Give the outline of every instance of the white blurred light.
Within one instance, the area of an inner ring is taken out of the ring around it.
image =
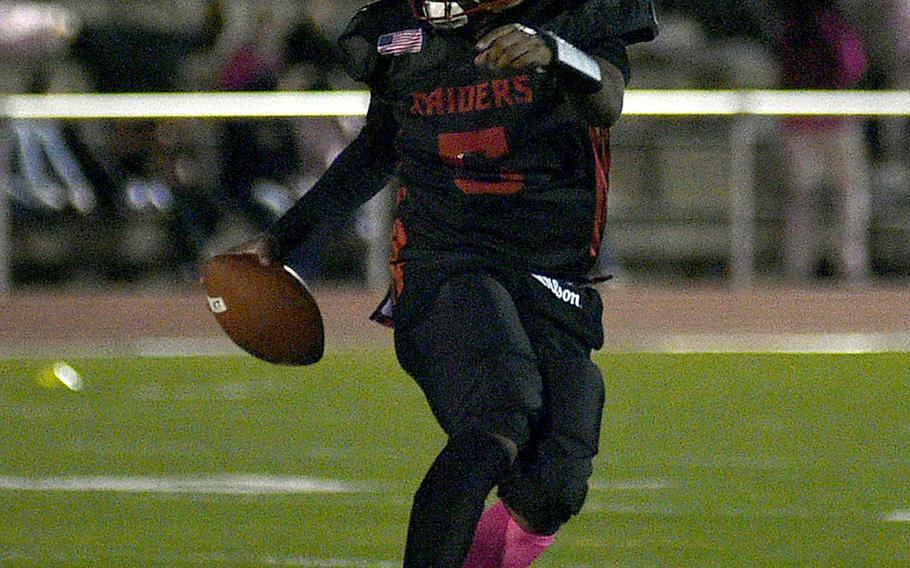
[[[78,26],[77,19],[65,8],[57,4],[17,3],[8,5],[0,5],[0,42],[12,43],[22,41],[35,36],[48,35],[61,38],[68,38],[74,35]]]
[[[174,198],[171,189],[161,181],[151,180],[132,179],[127,182],[125,197],[126,204],[132,211],[145,211],[149,209],[153,209],[159,212],[166,212],[170,210],[173,205]]]
[[[148,203],[160,212],[165,212],[170,210],[173,204],[174,199],[173,194],[169,187],[162,182],[152,181],[148,187]]]
[[[126,189],[126,204],[131,210],[140,211],[146,207],[147,203],[147,199],[145,193],[142,189],[141,185],[135,180],[131,180],[127,182]]]
[[[32,193],[35,198],[43,205],[55,211],[60,211],[64,209],[67,204],[67,200],[62,187],[57,184],[51,183],[47,183],[34,186]]]
[[[65,362],[59,361],[53,364],[53,372],[55,377],[65,386],[72,391],[77,392],[82,390],[84,386],[84,383],[82,378],[74,368]]]
[[[89,214],[95,210],[97,203],[95,196],[91,188],[79,186],[71,188],[70,193],[70,202],[77,211],[83,214]]]

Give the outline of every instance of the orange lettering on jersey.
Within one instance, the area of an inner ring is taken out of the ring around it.
[[[427,98],[428,102],[427,115],[442,115],[444,112],[443,108],[444,106],[444,96],[443,89],[439,88],[428,94]]]
[[[510,86],[508,81],[503,79],[496,79],[492,81],[492,85],[494,100],[494,104],[497,108],[501,108],[505,106],[511,106],[515,104],[512,98]]]
[[[525,74],[507,79],[497,79],[476,84],[448,87],[441,87],[429,92],[416,92],[412,94],[413,103],[410,111],[412,115],[425,116],[441,116],[449,114],[460,114],[532,104],[535,97],[530,77]]]
[[[455,87],[449,87],[447,91],[448,95],[448,114],[454,114],[456,111],[457,95],[457,91]]]
[[[401,185],[398,190],[396,197],[396,205],[400,205],[407,199],[408,195],[408,191],[407,186]]]
[[[476,88],[472,84],[472,86],[459,87],[458,106],[458,111],[463,114],[474,111],[474,105],[476,92]]]
[[[411,110],[411,114],[418,115],[426,115],[426,93],[417,92],[412,95],[413,101]]]
[[[403,294],[405,286],[404,277],[404,266],[401,260],[401,253],[408,243],[408,236],[404,225],[399,217],[394,221],[392,235],[392,248],[390,261],[392,274],[394,297],[398,298]]]
[[[531,104],[534,98],[533,91],[530,85],[530,78],[526,75],[512,77],[512,85],[516,93],[516,104]]]
[[[477,85],[476,88],[475,109],[479,111],[483,110],[487,110],[491,108],[491,105],[489,99],[489,83],[485,82]]]

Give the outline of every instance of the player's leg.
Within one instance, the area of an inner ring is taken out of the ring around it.
[[[590,289],[571,289],[568,284],[547,279],[547,288],[542,291],[535,280],[515,297],[524,299],[518,304],[538,359],[538,367],[544,382],[544,407],[527,446],[509,476],[499,484],[502,500],[485,512],[478,526],[473,546],[464,568],[523,568],[529,566],[552,542],[559,527],[580,511],[587,495],[587,483],[592,471],[592,461],[598,450],[604,395],[603,381],[599,370],[590,360],[591,349],[602,344],[601,303],[597,291]]]
[[[603,380],[599,369],[587,358],[565,359],[548,361],[543,370],[547,391],[545,402],[544,421],[533,445],[509,477],[500,485],[500,495],[523,527],[533,534],[552,535],[573,516],[580,512],[587,496],[589,479],[593,471],[593,459],[598,452],[599,436],[604,398]]]
[[[522,460],[522,466],[511,473],[500,485],[500,500],[484,513],[477,527],[473,544],[464,568],[527,568],[554,542],[558,529],[574,515],[579,513],[586,499],[588,480],[592,472],[592,459],[596,453],[603,397],[602,381],[597,367],[569,363],[553,371],[572,387],[564,391],[565,399],[559,397],[546,401],[546,425],[542,437]]]
[[[416,380],[424,392],[434,414],[448,436],[448,442],[430,468],[414,498],[404,561],[405,568],[461,568],[468,550],[487,495],[509,469],[518,451],[528,439],[532,417],[541,406],[541,380],[537,371],[534,354],[509,293],[494,278],[482,273],[456,275],[442,284],[434,298],[403,328],[396,327],[396,350],[402,365]]]

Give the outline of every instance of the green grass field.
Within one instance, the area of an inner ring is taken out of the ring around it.
[[[418,391],[386,351],[332,353],[316,367],[301,370],[270,367],[247,357],[163,359],[159,358],[71,360],[86,380],[82,393],[40,388],[34,380],[42,361],[0,360],[0,566],[222,566],[391,567],[399,564],[411,494],[442,441]],[[597,358],[606,376],[608,395],[602,446],[586,511],[568,525],[539,567],[666,566],[910,566],[910,354],[850,355],[689,355],[611,354]]]

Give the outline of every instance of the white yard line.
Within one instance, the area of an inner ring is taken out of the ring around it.
[[[747,334],[684,334],[656,335],[642,338],[627,345],[623,351],[639,351],[663,353],[805,353],[855,354],[910,351],[910,333],[835,333],[779,334],[751,333]]]
[[[910,352],[910,333],[842,333],[774,334],[755,333],[751,334],[658,334],[633,338],[618,338],[612,342],[608,339],[605,350],[615,352],[694,353],[815,353],[848,354],[895,352]],[[242,351],[225,337],[158,338],[150,337],[131,341],[83,342],[79,341],[26,344],[0,345],[0,359],[46,359],[90,357],[176,357],[242,355]]]
[[[678,484],[669,479],[659,478],[635,478],[631,479],[621,479],[605,481],[594,481],[590,484],[590,488],[595,491],[611,492],[618,491],[657,491],[675,488]]]
[[[885,522],[896,523],[910,523],[910,510],[896,510],[887,513],[883,515],[881,519]]]
[[[135,340],[84,341],[79,340],[69,341],[38,342],[34,344],[24,344],[0,345],[0,359],[24,359],[28,360],[41,359],[94,357],[183,357],[237,355],[243,354],[242,350],[225,337],[201,338],[197,337],[175,338],[157,338],[152,337]]]
[[[219,475],[215,476],[161,477],[81,476],[53,477],[32,477],[0,476],[0,491],[37,492],[93,492],[216,495],[244,496],[250,495],[325,494],[355,494],[376,492],[376,488],[365,484],[356,484],[333,480],[325,480],[301,477],[258,475]]]
[[[14,551],[0,551],[0,561],[39,563],[49,561],[55,563],[73,563],[89,565],[105,564],[113,560],[122,565],[130,565],[137,561],[144,565],[149,562],[166,565],[182,564],[225,565],[242,565],[273,566],[293,568],[392,568],[400,566],[400,562],[381,560],[350,558],[319,558],[315,557],[268,554],[259,556],[251,555],[212,553],[201,553],[181,555],[159,555],[151,556],[143,555],[141,559],[128,554],[116,553],[93,556],[89,555],[71,556],[63,554],[44,556],[32,552]]]
[[[678,502],[667,502],[652,498],[641,502],[627,503],[613,501],[595,500],[585,504],[585,511],[594,514],[641,517],[645,516],[654,517],[677,518],[690,517],[696,515],[705,515],[704,511],[691,502],[686,503]],[[730,506],[712,510],[708,516],[712,518],[725,519],[827,519],[833,517],[839,517],[842,515],[828,511],[817,512],[808,508],[790,507],[772,507],[761,508]]]

